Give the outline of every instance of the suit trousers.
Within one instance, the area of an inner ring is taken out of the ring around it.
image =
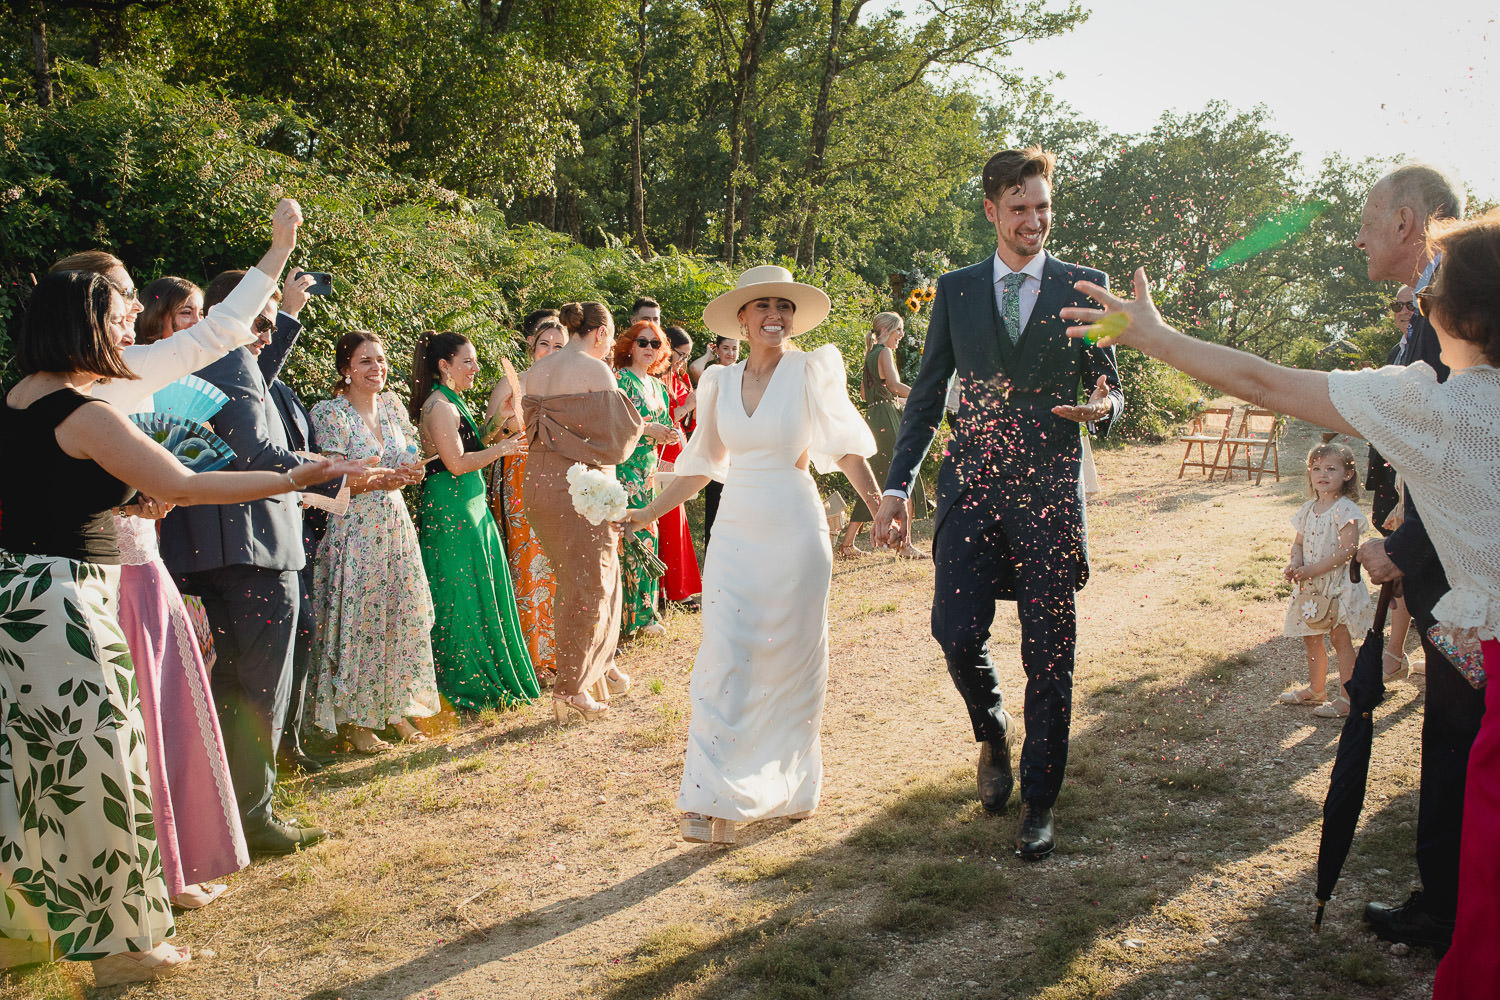
[[[711,480],[704,488],[705,513],[704,520],[704,540],[705,554],[711,538],[712,530],[723,491],[724,485],[716,480]]]
[[[179,575],[178,581],[182,591],[200,596],[214,633],[217,661],[212,672],[212,686],[239,809],[247,834],[265,828],[272,820],[272,797],[277,774],[275,759],[291,691],[293,652],[299,605],[298,572],[236,565]]]
[[[1416,856],[1423,887],[1423,905],[1428,913],[1442,920],[1453,921],[1457,906],[1461,833],[1469,755],[1485,713],[1485,691],[1473,688],[1422,633],[1421,642],[1426,658],[1426,672]]]
[[[290,691],[280,746],[289,750],[300,748],[300,737],[305,714],[307,681],[312,657],[312,645],[316,622],[312,606],[312,568],[310,564],[298,574],[299,594],[297,621],[293,645],[293,664]]]
[[[1067,759],[1076,639],[1075,587],[1078,555],[1076,538],[1054,530],[1036,513],[1047,508],[1046,498],[1023,486],[1003,501],[975,502],[963,496],[951,506],[934,537],[935,589],[931,631],[944,650],[949,672],[969,711],[976,741],[998,742],[1006,736],[998,674],[989,653],[989,638],[998,599],[1015,599],[1021,631],[1021,659],[1027,678],[1023,713],[1026,733],[1020,756],[1021,799],[1051,808],[1061,787]]]

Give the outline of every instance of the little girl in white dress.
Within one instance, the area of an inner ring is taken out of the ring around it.
[[[1278,702],[1288,705],[1315,705],[1313,714],[1324,719],[1347,716],[1350,704],[1342,689],[1351,676],[1355,659],[1353,636],[1361,639],[1373,624],[1374,606],[1364,582],[1350,580],[1348,566],[1369,523],[1357,506],[1359,491],[1354,453],[1344,445],[1326,442],[1311,449],[1306,463],[1312,499],[1305,503],[1291,520],[1296,532],[1284,576],[1297,583],[1288,606],[1283,635],[1304,637],[1309,679],[1307,687],[1283,692]],[[1324,635],[1332,642],[1337,660],[1341,690],[1330,699],[1325,690],[1327,664]]]

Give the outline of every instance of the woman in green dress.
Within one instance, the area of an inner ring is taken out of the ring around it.
[[[877,453],[868,459],[878,483],[883,483],[889,470],[902,416],[901,404],[911,389],[902,382],[896,365],[894,351],[904,337],[904,324],[900,314],[883,311],[873,319],[863,364],[862,392],[867,405],[864,414],[877,442]],[[854,544],[864,524],[874,519],[862,499],[857,499],[837,553],[842,559],[868,554]],[[926,516],[927,504],[920,477],[913,477],[911,495],[908,501],[908,524],[914,516]],[[898,554],[903,558],[926,559],[928,555],[914,547],[909,540]]]
[[[618,384],[646,423],[631,457],[616,467],[616,475],[626,491],[631,507],[643,506],[656,497],[657,445],[679,442],[682,436],[671,423],[669,398],[665,384],[656,376],[669,368],[672,352],[659,325],[646,319],[633,324],[617,338],[613,355]],[[661,579],[623,564],[624,588],[622,632],[629,634],[661,635],[666,631],[656,616]],[[655,523],[635,532],[654,552],[659,549]]]
[[[419,338],[415,354],[411,415],[420,428],[424,454],[436,456],[428,462],[420,512],[420,545],[435,609],[432,646],[439,690],[455,708],[472,711],[529,702],[540,692],[520,624],[503,546],[488,503],[482,470],[503,456],[516,453],[520,443],[513,437],[485,447],[479,428],[460,394],[472,388],[479,368],[474,347],[465,337],[451,332],[426,333]]]

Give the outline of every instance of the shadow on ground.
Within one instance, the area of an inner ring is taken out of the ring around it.
[[[886,996],[1030,998],[1280,997],[1318,992],[1355,997],[1386,996],[1397,978],[1388,955],[1358,928],[1361,900],[1335,898],[1322,937],[1312,936],[1314,859],[1323,785],[1314,800],[1293,787],[1328,765],[1338,736],[1332,725],[1294,736],[1305,720],[1288,712],[1280,727],[1286,742],[1251,760],[1222,760],[1218,736],[1232,722],[1244,688],[1261,684],[1246,667],[1276,653],[1270,641],[1246,654],[1206,662],[1180,685],[1125,678],[1081,694],[1077,709],[1093,721],[1074,736],[1068,783],[1058,804],[1060,850],[1048,861],[1025,866],[1008,851],[1019,810],[987,817],[974,801],[972,772],[960,771],[909,788],[841,840],[809,855],[776,842],[792,833],[784,820],[755,825],[735,850],[692,849],[600,892],[569,898],[475,931],[378,975],[307,995],[306,1000],[399,998],[576,931],[678,884],[704,869],[747,887],[749,902],[734,914],[696,915],[659,927],[586,991],[612,1000],[749,995],[777,998]],[[1415,792],[1367,803],[1367,817],[1345,869],[1346,883],[1378,869],[1409,869]],[[1419,706],[1419,695],[1393,700],[1377,717],[1377,742]],[[1430,975],[1430,959],[1412,956],[1402,978]],[[1277,962],[1255,960],[1269,950]]]

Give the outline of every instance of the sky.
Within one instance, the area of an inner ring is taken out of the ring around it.
[[[1444,168],[1482,197],[1500,202],[1500,2],[1494,0],[1082,0],[1094,12],[1082,26],[1062,36],[1016,46],[1008,64],[1031,76],[1064,73],[1052,91],[1082,115],[1117,133],[1147,132],[1164,111],[1196,111],[1215,98],[1239,108],[1267,105],[1275,128],[1291,137],[1308,174],[1314,173],[1325,154],[1336,151],[1355,159],[1373,155],[1422,160]]]

